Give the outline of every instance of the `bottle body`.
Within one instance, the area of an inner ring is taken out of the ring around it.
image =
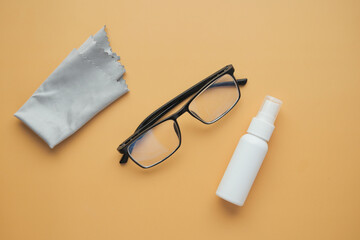
[[[242,136],[238,144],[222,179],[216,193],[217,195],[225,200],[242,207],[244,203],[263,161],[268,150],[268,145],[265,140],[252,134],[248,133]]]

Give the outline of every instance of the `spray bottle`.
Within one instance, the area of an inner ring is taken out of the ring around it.
[[[262,106],[256,117],[254,117],[248,129],[246,134],[242,136],[237,146],[223,177],[217,190],[216,195],[223,199],[239,206],[243,206],[249,192],[268,150],[268,142],[274,130],[274,123],[282,103],[280,100],[270,96],[266,96]]]

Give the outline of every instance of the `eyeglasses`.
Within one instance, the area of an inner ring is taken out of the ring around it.
[[[143,168],[150,168],[164,161],[177,151],[181,144],[181,133],[177,118],[186,112],[203,123],[206,124],[211,124],[219,120],[233,108],[239,100],[241,95],[239,85],[245,85],[248,79],[240,79],[236,80],[234,76],[234,69],[232,65],[228,65],[198,83],[171,100],[159,108],[151,114],[143,121],[132,135],[116,148],[123,156],[119,163],[126,163],[129,157],[139,166]],[[190,97],[191,98],[180,110],[160,121],[159,120],[181,103]]]

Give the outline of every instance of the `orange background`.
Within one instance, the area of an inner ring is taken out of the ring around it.
[[[355,0],[319,1],[290,1],[286,0],[262,1],[119,1],[76,1],[72,0],[52,1],[10,1],[0,0],[0,39],[0,104],[1,108],[0,177],[0,240],[19,239],[289,239],[360,239],[360,96],[360,2]],[[121,56],[127,71],[125,76],[130,92],[105,109],[75,134],[52,150],[34,133],[12,116],[71,51],[79,46],[92,34],[96,33],[106,23],[112,48]],[[229,63],[234,64],[236,77],[249,77],[248,85],[242,88],[242,97],[238,105],[222,120],[211,126],[204,125],[186,114],[180,120],[183,142],[179,151],[164,163],[150,170],[143,170],[131,162],[125,165],[118,165],[120,156],[116,150],[117,145],[132,133],[139,123],[153,110],[190,86]],[[284,101],[276,123],[276,128],[269,145],[269,151],[244,207],[237,207],[217,198],[215,192],[239,139],[245,132],[267,93]]]

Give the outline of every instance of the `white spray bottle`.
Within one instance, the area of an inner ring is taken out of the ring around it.
[[[270,96],[266,96],[262,106],[256,117],[254,117],[245,135],[241,137],[229,164],[221,181],[216,193],[219,197],[223,199],[239,206],[243,206],[249,192],[268,150],[268,142],[274,129],[274,123],[282,103],[280,100]]]

